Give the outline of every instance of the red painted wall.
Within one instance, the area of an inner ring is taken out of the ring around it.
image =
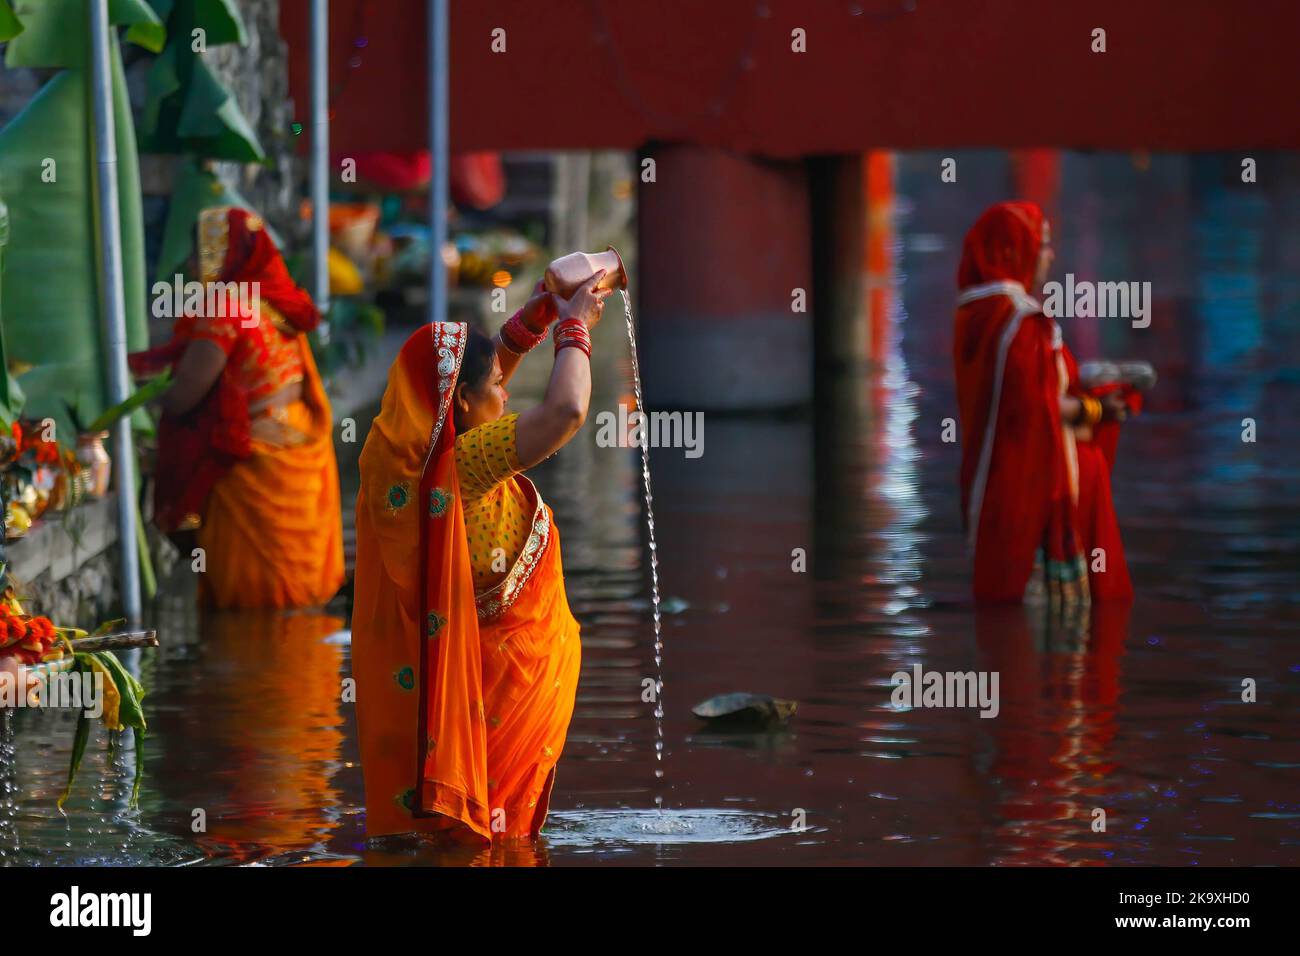
[[[859,151],[869,147],[1044,146],[1185,150],[1300,147],[1300,116],[1294,109],[1300,82],[1300,4],[1293,0],[1087,0],[865,0],[809,3],[792,0],[667,0],[634,4],[556,0],[451,0],[452,149],[634,148],[654,139],[697,143],[774,156]],[[426,145],[425,0],[332,0],[331,85],[335,92],[332,136],[336,152],[419,149]],[[291,91],[304,126],[307,109],[307,0],[282,0],[282,31],[290,46]],[[1092,28],[1107,29],[1107,53],[1090,52]],[[806,29],[807,53],[791,53],[791,29]],[[507,53],[490,52],[491,30],[505,28]],[[363,50],[351,47],[358,34],[369,41]]]

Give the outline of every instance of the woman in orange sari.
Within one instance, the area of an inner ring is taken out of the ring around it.
[[[343,581],[342,529],[337,467],[332,443],[332,414],[305,335],[319,323],[319,314],[307,293],[294,283],[259,217],[243,209],[220,207],[204,210],[199,216],[196,270],[203,283],[203,301],[177,320],[170,343],[132,356],[131,367],[139,374],[173,367],[175,382],[163,395],[155,483],[155,522],[166,534],[201,547],[205,566],[200,577],[199,602],[214,608],[276,608],[318,606],[331,599]]]
[[[1057,324],[1027,290],[1042,285],[1053,258],[1048,224],[1037,204],[1010,201],[993,206],[982,215],[965,238],[958,278],[959,294],[954,337],[954,360],[962,435],[961,483],[963,516],[974,554],[974,597],[980,601],[1046,600],[1061,606],[1082,605],[1096,599],[1131,599],[1132,591],[1111,497],[1110,478],[1115,425],[1125,419],[1129,405],[1119,392],[1094,395],[1079,384],[1077,370]],[[1109,457],[1094,440],[1103,436],[1111,443]]]
[[[600,272],[567,301],[555,300],[540,288],[492,341],[460,323],[433,323],[411,335],[390,370],[388,387],[360,458],[361,484],[357,501],[357,553],[352,649],[369,835],[441,831],[472,841],[535,838],[543,824],[575,700],[580,661],[579,627],[566,601],[557,528],[537,489],[521,472],[554,453],[575,435],[585,418],[590,396],[590,328],[598,321],[606,292],[595,290]],[[554,366],[543,403],[520,414],[505,414],[506,385],[524,353],[542,341],[556,309]]]

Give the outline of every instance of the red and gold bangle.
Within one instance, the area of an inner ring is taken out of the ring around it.
[[[522,317],[523,310],[519,309],[501,328],[500,333],[501,340],[506,349],[516,354],[523,355],[530,351],[546,339],[547,333],[545,329],[540,332],[535,332],[527,326]]]
[[[1103,407],[1101,402],[1097,398],[1086,395],[1080,396],[1082,404],[1082,419],[1081,423],[1088,426],[1093,426],[1099,423],[1103,416]]]
[[[567,347],[578,347],[591,359],[591,342],[590,333],[584,321],[577,318],[570,318],[555,324],[553,335],[557,357],[560,350]]]

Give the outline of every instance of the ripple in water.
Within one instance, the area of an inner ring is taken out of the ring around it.
[[[615,844],[666,844],[747,842],[789,835],[793,832],[779,815],[734,810],[696,809],[611,809],[604,810],[553,811],[549,814],[543,836],[553,846],[595,846]]]

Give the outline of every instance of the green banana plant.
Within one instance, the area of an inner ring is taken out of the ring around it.
[[[208,158],[245,162],[266,162],[266,156],[254,132],[229,89],[211,71],[202,57],[210,47],[232,43],[244,45],[248,42],[244,25],[236,7],[228,0],[150,0],[170,39],[153,63],[147,79],[148,96],[141,121],[141,149],[154,153],[188,153]]]
[[[25,400],[22,390],[14,376],[9,372],[4,343],[3,318],[4,251],[8,241],[9,229],[8,208],[0,197],[0,423],[6,431],[10,431],[14,422],[22,410]],[[3,26],[3,11],[8,9],[3,7],[0,11],[0,26]],[[1,8],[4,0],[0,0]]]
[[[7,42],[22,32],[23,26],[13,11],[8,0],[0,0],[0,42]]]
[[[206,167],[209,160],[265,163],[268,159],[231,91],[219,81],[203,60],[203,52],[216,45],[248,43],[245,27],[233,0],[150,0],[158,17],[165,23],[169,41],[151,66],[147,81],[147,100],[141,118],[141,148],[143,152],[187,155],[189,160],[177,165],[169,210],[156,269],[157,280],[171,281],[193,251],[195,227],[200,210],[219,205],[253,208],[238,192],[225,185]]]
[[[91,418],[106,407],[106,338],[97,265],[102,255],[98,235],[87,15],[84,0],[19,0],[6,8],[22,29],[6,43],[6,66],[52,68],[59,70],[0,133],[0,185],[9,207],[10,241],[6,249],[5,304],[2,325],[10,360],[27,369],[19,378],[27,397],[26,415],[52,418],[72,434],[64,402],[70,402]],[[118,43],[109,43],[116,144],[123,277],[129,349],[147,345],[144,246],[138,160],[133,122]],[[162,23],[144,0],[109,0],[109,22],[127,27],[126,39],[153,51],[161,50],[165,35]],[[0,36],[15,29],[14,23],[0,15]]]

